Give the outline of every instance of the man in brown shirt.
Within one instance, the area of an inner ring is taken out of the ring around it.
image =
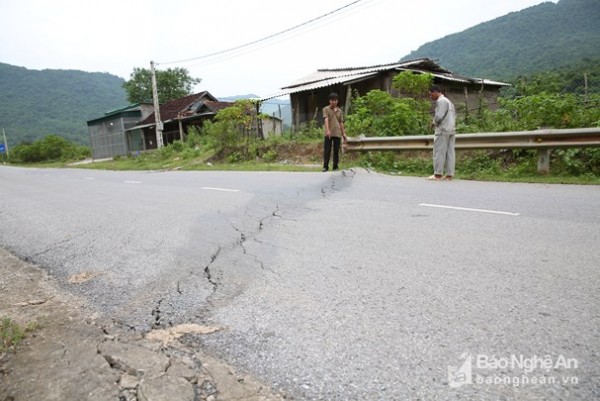
[[[329,96],[329,105],[323,108],[324,126],[325,131],[324,144],[324,157],[323,172],[329,171],[329,163],[331,151],[333,146],[333,170],[337,170],[339,162],[339,152],[342,138],[346,141],[346,135],[344,125],[344,120],[342,111],[338,106],[338,97],[337,93],[331,93]]]

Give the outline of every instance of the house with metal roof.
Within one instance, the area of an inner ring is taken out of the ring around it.
[[[292,123],[294,127],[299,127],[312,120],[322,122],[322,108],[328,104],[328,95],[332,92],[338,93],[340,99],[339,104],[347,110],[352,93],[356,91],[360,95],[364,95],[371,90],[381,90],[396,95],[403,95],[391,87],[394,76],[404,71],[411,71],[415,73],[428,73],[434,75],[434,83],[440,85],[457,107],[459,112],[479,107],[480,100],[484,100],[489,105],[494,107],[499,89],[510,84],[479,78],[471,78],[458,75],[444,68],[429,58],[418,59],[374,66],[324,69],[320,69],[284,87],[278,92],[262,100],[290,95],[292,110]]]
[[[120,109],[107,112],[104,116],[87,122],[93,159],[109,158],[157,148],[156,139],[154,107],[151,103],[142,103],[128,106]],[[172,100],[160,106],[161,120],[163,124],[163,143],[168,144],[183,138],[190,126],[201,126],[206,119],[212,119],[218,111],[233,104],[229,102],[220,102],[207,91]]]

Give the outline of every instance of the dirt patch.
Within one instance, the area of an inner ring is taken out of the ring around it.
[[[142,401],[147,400],[212,400],[266,401],[286,399],[285,395],[272,393],[267,386],[249,375],[242,375],[226,364],[198,350],[188,347],[178,340],[187,335],[207,335],[221,328],[192,325],[183,325],[144,334],[120,326],[108,318],[92,312],[84,300],[62,290],[54,279],[42,269],[22,261],[5,250],[0,249],[0,318],[7,317],[22,326],[34,327],[15,351],[0,354],[0,401],[43,400],[49,401],[86,400]],[[75,283],[95,278],[94,272],[85,272],[70,278]]]
[[[87,272],[82,272],[71,276],[69,277],[68,282],[72,284],[80,284],[91,280],[96,277],[100,275],[101,273],[96,272],[92,272],[86,271]]]
[[[154,330],[146,334],[146,339],[152,341],[156,341],[160,342],[164,345],[172,344],[172,342],[186,334],[210,334],[219,330],[219,327],[207,326],[202,326],[195,324],[183,324],[166,329]]]

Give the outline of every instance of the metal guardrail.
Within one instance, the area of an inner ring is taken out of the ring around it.
[[[494,133],[457,134],[455,149],[503,149],[526,148],[559,148],[600,146],[600,128],[579,128],[577,129],[546,129],[531,131],[525,131]],[[382,151],[391,150],[396,151],[429,150],[433,148],[434,135],[424,135],[422,136],[378,137],[349,137],[344,146],[345,151]]]
[[[575,148],[600,146],[600,127],[598,128],[557,129],[544,129],[532,131],[525,131],[494,133],[457,134],[455,146],[456,150],[477,149],[539,149],[538,173],[547,173],[549,169],[549,153],[552,148]],[[389,137],[366,137],[362,135],[358,137],[349,137],[347,141],[343,146],[345,151],[408,151],[433,150],[434,135]]]

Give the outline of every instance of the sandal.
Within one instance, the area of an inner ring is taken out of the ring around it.
[[[430,175],[432,176],[427,177],[427,180],[441,180],[441,178],[434,175]]]
[[[442,180],[451,181],[453,180],[453,177],[451,176],[444,176],[442,179]]]

